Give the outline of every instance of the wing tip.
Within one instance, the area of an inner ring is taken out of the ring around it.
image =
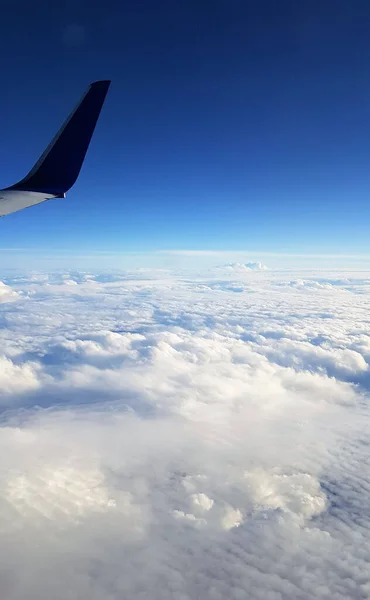
[[[91,83],[89,87],[91,88],[94,87],[99,87],[108,89],[111,83],[111,80],[98,80],[91,82]]]
[[[56,195],[65,194],[74,184],[79,174],[81,168],[110,85],[111,80],[99,80],[90,84],[84,95],[72,111],[30,172],[22,180],[6,189],[41,192]]]

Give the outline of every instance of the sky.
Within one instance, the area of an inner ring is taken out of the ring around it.
[[[46,256],[62,252],[78,255],[93,251],[122,253],[185,250],[241,251],[292,254],[370,255],[368,230],[370,177],[369,172],[370,69],[369,6],[367,0],[318,2],[217,0],[213,2],[177,1],[94,2],[67,0],[62,3],[16,1],[5,5],[0,25],[0,49],[3,92],[0,96],[1,143],[0,148],[1,182],[4,187],[24,177],[91,80],[111,78],[112,85],[79,180],[65,200],[55,200],[0,220],[1,249],[20,249]]]

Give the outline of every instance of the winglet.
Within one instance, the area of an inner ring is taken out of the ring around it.
[[[16,184],[6,189],[10,190],[31,191],[63,196],[75,183],[79,174],[111,81],[98,81],[91,84],[80,101],[64,123],[27,176]]]

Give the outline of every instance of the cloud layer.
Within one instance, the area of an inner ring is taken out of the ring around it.
[[[13,275],[3,276],[1,317],[0,404],[2,411],[0,485],[0,586],[6,600],[41,599],[195,599],[369,598],[370,594],[370,550],[368,498],[370,482],[366,466],[368,460],[370,327],[368,323],[370,279],[345,273],[313,277],[297,273],[234,273],[221,277],[171,277],[164,272],[104,273],[69,273]]]

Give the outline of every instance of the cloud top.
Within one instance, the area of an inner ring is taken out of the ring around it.
[[[226,264],[221,267],[229,271],[243,273],[241,272],[256,271],[264,271],[269,270],[267,266],[260,262],[250,262],[244,263],[237,262],[231,263]]]

